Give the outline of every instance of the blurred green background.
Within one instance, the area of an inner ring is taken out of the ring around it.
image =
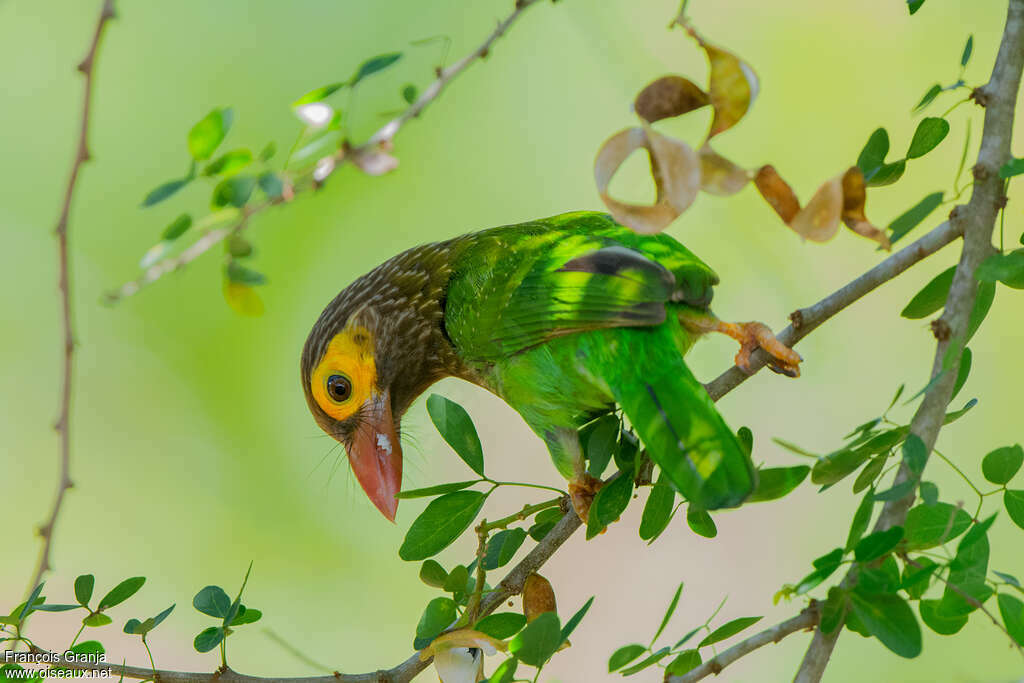
[[[70,226],[78,342],[73,419],[73,480],[59,528],[47,596],[69,602],[74,575],[94,571],[99,592],[130,575],[149,577],[139,596],[114,612],[115,625],[89,632],[105,643],[113,661],[144,662],[145,652],[119,629],[128,617],[145,618],[176,601],[179,609],[150,639],[158,667],[212,670],[218,657],[194,653],[190,641],[210,620],[191,609],[191,596],[211,582],[235,591],[250,560],[255,562],[245,602],[264,611],[264,621],[230,640],[231,663],[250,674],[313,673],[263,634],[265,626],[332,668],[354,673],[392,666],[409,655],[415,622],[432,592],[417,580],[418,564],[399,561],[396,548],[423,501],[405,501],[393,527],[368,504],[338,452],[308,416],[297,379],[301,343],[325,303],[356,276],[410,245],[578,208],[599,208],[590,165],[603,138],[634,122],[628,107],[637,89],[664,72],[705,80],[705,58],[679,31],[665,31],[677,0],[571,0],[538,6],[397,139],[398,171],[376,179],[345,167],[320,192],[260,216],[249,233],[260,251],[253,264],[268,275],[263,318],[235,316],[222,299],[219,251],[112,309],[99,303],[101,293],[135,274],[137,260],[183,207],[201,212],[209,196],[196,188],[150,210],[137,208],[147,190],[186,171],[188,128],[214,106],[234,106],[237,120],[224,147],[289,146],[297,126],[287,103],[313,87],[344,78],[367,56],[398,49],[407,53],[399,65],[361,85],[353,115],[358,138],[381,125],[380,113],[399,108],[402,84],[428,84],[442,45],[409,47],[410,41],[440,34],[451,36],[451,62],[479,43],[512,1],[241,1],[154,3],[120,0],[100,56],[92,132],[93,163],[84,168]],[[5,162],[0,170],[0,377],[0,468],[5,510],[0,609],[18,603],[38,554],[33,532],[52,502],[57,446],[51,427],[60,386],[60,340],[53,229],[74,143],[83,84],[73,69],[85,50],[100,2],[0,0],[0,124]],[[748,167],[772,162],[805,200],[822,181],[851,165],[872,129],[885,125],[898,155],[915,129],[910,110],[931,83],[955,81],[964,39],[975,34],[968,83],[985,82],[1001,35],[1005,2],[930,1],[912,18],[901,0],[843,3],[692,0],[691,15],[706,35],[747,59],[761,75],[762,93],[745,121],[718,141],[718,150]],[[598,595],[569,652],[556,656],[544,680],[605,680],[607,656],[620,644],[648,640],[678,581],[687,585],[668,636],[677,638],[729,596],[720,618],[765,614],[767,624],[796,612],[800,604],[771,605],[776,589],[805,575],[811,559],[843,542],[856,500],[845,483],[819,496],[807,485],[782,502],[753,505],[717,516],[718,539],[698,538],[679,520],[650,548],[637,537],[639,502],[604,535],[588,543],[578,534],[546,567],[564,617]],[[952,247],[846,311],[800,345],[805,375],[796,382],[763,372],[719,404],[731,425],[753,428],[756,461],[780,466],[799,462],[769,440],[777,435],[825,453],[853,426],[880,413],[901,381],[914,391],[926,382],[934,345],[926,323],[898,317],[908,298],[957,257]],[[761,319],[779,330],[792,309],[811,304],[884,256],[846,230],[827,245],[802,243],[749,187],[731,200],[704,196],[669,230],[721,273],[715,308],[726,319]],[[1019,388],[1024,384],[1020,303],[1001,287],[989,320],[972,342],[975,369],[959,401],[980,396],[980,406],[940,437],[939,446],[980,482],[980,458],[992,448],[1021,440]],[[1021,659],[981,614],[956,638],[926,634],[922,657],[903,661],[877,643],[847,632],[839,643],[827,681],[1005,681],[1021,676]],[[492,476],[559,483],[542,445],[504,403],[466,384],[448,380],[435,389],[465,404],[479,425]],[[981,112],[966,104],[951,115],[952,133],[934,153],[911,163],[901,183],[869,193],[868,216],[882,227],[929,192],[950,189],[970,116],[978,139]],[[464,478],[468,473],[431,428],[420,400],[406,418],[406,488]],[[788,680],[808,641],[796,635],[727,669],[721,680]],[[1024,568],[1020,531],[1003,518],[993,532],[992,568],[1015,573]],[[697,376],[708,380],[730,365],[735,346],[722,337],[699,344],[689,361]],[[37,642],[59,650],[76,630],[73,616],[40,613],[31,624]],[[937,460],[928,471],[946,500],[973,503],[972,493]],[[643,163],[636,157],[613,187],[621,196],[645,197]],[[709,115],[699,112],[673,129],[697,143]],[[1007,243],[1016,242],[1022,227],[1013,190],[1007,220]],[[505,513],[535,496],[502,494],[488,510]],[[469,555],[462,544],[440,556],[448,566]],[[929,111],[935,116],[956,100],[947,94]],[[916,234],[940,220],[946,204]]]

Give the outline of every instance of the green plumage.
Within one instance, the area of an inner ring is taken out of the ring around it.
[[[678,490],[697,508],[710,509],[739,505],[751,492],[756,478],[750,459],[682,358],[695,341],[678,317],[706,312],[717,275],[679,242],[665,235],[643,236],[624,228],[602,214],[579,212],[519,225],[483,231],[449,242],[451,273],[443,302],[445,330],[457,354],[478,381],[508,402],[546,443],[560,472],[568,478],[578,475],[581,451],[576,430],[595,416],[619,406],[652,456]]]

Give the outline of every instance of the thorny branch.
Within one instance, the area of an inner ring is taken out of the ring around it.
[[[516,0],[513,11],[498,23],[496,27],[477,48],[449,67],[439,67],[436,71],[436,77],[417,99],[401,113],[386,123],[361,144],[354,147],[344,146],[334,154],[332,173],[345,163],[376,163],[372,160],[385,155],[391,148],[393,139],[404,125],[421,114],[430,104],[434,102],[451,82],[474,63],[487,57],[494,43],[506,33],[528,8],[536,4],[541,0]],[[105,298],[108,303],[115,303],[130,296],[169,273],[179,270],[231,235],[246,230],[248,218],[280,202],[280,198],[249,209],[238,223],[232,226],[210,230],[178,256],[165,258],[145,269],[139,277],[106,294]],[[299,191],[316,187],[319,183],[313,182],[310,169],[300,184],[297,180],[288,201]]]
[[[113,0],[104,0],[90,45],[84,58],[77,67],[85,79],[79,134],[76,150],[55,231],[57,241],[59,282],[63,330],[63,372],[59,398],[59,414],[54,426],[59,436],[59,477],[56,494],[48,517],[38,531],[43,543],[33,577],[26,594],[31,593],[51,566],[50,555],[54,530],[66,493],[73,485],[70,475],[70,415],[72,391],[74,350],[75,345],[69,270],[68,230],[69,216],[81,166],[90,159],[88,140],[95,63],[105,26],[115,16]]]
[[[971,198],[967,205],[956,207],[949,221],[963,236],[963,247],[942,315],[933,329],[946,331],[939,334],[931,374],[933,380],[911,422],[910,431],[924,442],[927,452],[931,452],[941,428],[957,375],[960,355],[957,351],[964,345],[970,316],[977,294],[976,268],[994,251],[991,242],[998,212],[1005,203],[1004,186],[998,170],[1011,158],[1010,147],[1017,95],[1024,66],[1024,0],[1009,0],[1004,32],[989,83],[976,90],[975,100],[986,107],[980,151],[973,170],[974,180]],[[794,679],[799,683],[813,683],[820,680],[841,630],[826,636],[818,629]],[[916,495],[916,485],[903,498],[886,502],[874,528],[877,532],[902,524]],[[904,459],[897,473],[894,485],[910,480],[915,476]],[[945,359],[952,346],[953,361],[947,372],[943,372]]]

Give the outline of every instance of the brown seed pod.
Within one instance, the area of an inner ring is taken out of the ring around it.
[[[522,593],[523,601],[523,612],[528,622],[532,621],[541,614],[545,612],[557,612],[555,594],[549,581],[539,574],[533,573],[526,579]]]

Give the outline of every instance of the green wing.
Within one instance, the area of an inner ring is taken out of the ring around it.
[[[526,350],[558,336],[599,328],[653,326],[665,321],[665,304],[670,301],[688,301],[705,307],[710,300],[711,287],[717,280],[713,272],[676,241],[664,236],[641,236],[618,225],[602,214],[576,213],[518,226],[500,228],[469,236],[457,261],[446,301],[446,328],[454,343],[467,358],[492,361]]]

